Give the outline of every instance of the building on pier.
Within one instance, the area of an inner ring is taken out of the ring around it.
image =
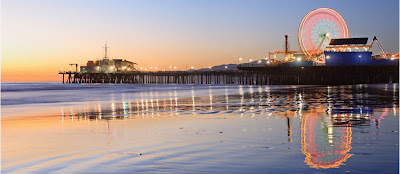
[[[136,63],[129,61],[125,59],[112,59],[110,60],[107,55],[107,42],[104,48],[105,48],[105,55],[103,59],[102,60],[92,61],[88,61],[86,65],[87,66],[80,66],[80,73],[108,73],[123,72],[127,72],[136,71],[136,69],[134,66]]]
[[[398,58],[392,57],[387,57],[387,55],[384,51],[375,36],[371,44],[367,44],[368,38],[366,37],[364,38],[350,38],[332,39],[329,44],[324,51],[325,59],[326,66],[360,66],[383,65],[398,65]],[[370,51],[374,42],[376,42],[380,48],[382,53],[382,58],[373,57]]]

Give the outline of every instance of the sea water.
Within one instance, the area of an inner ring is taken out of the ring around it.
[[[3,173],[195,173],[345,173],[398,173],[399,151],[398,84],[355,85],[339,86],[252,86],[230,85],[187,85],[157,84],[73,84],[51,83],[2,83],[1,168]]]

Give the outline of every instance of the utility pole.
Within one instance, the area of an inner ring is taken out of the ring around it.
[[[71,66],[75,65],[76,67],[76,72],[79,72],[77,70],[78,64],[68,64]]]

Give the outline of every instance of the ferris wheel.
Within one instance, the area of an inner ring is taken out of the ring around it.
[[[331,38],[348,38],[349,33],[347,25],[343,17],[339,13],[332,9],[328,8],[318,8],[307,13],[302,20],[299,27],[298,32],[298,39],[301,49],[307,57],[307,58],[312,59],[314,58],[328,45]]]

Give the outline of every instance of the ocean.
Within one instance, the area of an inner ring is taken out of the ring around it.
[[[326,86],[296,86],[280,85],[258,86],[226,85],[184,85],[162,84],[73,84],[51,83],[1,83],[1,169],[3,173],[295,173],[397,173],[399,169],[399,84],[389,84]]]

